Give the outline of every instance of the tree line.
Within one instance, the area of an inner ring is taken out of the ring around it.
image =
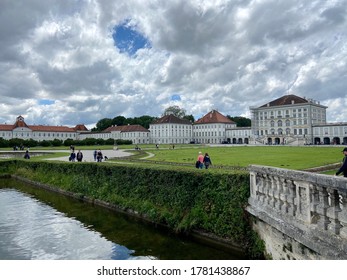
[[[59,139],[38,141],[33,139],[26,139],[14,138],[7,140],[0,137],[0,148],[7,148],[9,147],[18,149],[32,147],[54,147],[67,146],[65,147],[74,146],[83,146],[106,145],[127,145],[132,144],[131,140],[114,139],[110,138],[109,139],[93,138],[88,138],[81,140],[68,139],[64,140]]]
[[[149,128],[150,124],[154,122],[160,118],[147,115],[144,115],[140,117],[130,118],[126,118],[123,116],[117,116],[113,118],[105,118],[101,119],[97,122],[95,127],[90,130],[98,132],[104,130],[112,126],[135,125],[140,125],[147,129]],[[186,119],[194,123],[195,119],[193,115],[187,115],[186,110],[181,108],[178,106],[171,106],[166,108],[162,116],[170,114],[182,119]],[[228,118],[236,123],[238,127],[251,127],[251,120],[247,118],[239,116],[232,117],[229,115],[227,115]]]

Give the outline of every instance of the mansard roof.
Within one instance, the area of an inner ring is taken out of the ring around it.
[[[105,132],[119,131],[122,132],[149,132],[149,130],[140,125],[125,125],[121,126],[113,126],[109,127],[102,132]]]
[[[183,119],[177,117],[172,114],[168,114],[170,115],[166,115],[157,120],[152,123],[153,125],[162,124],[170,124],[168,123],[177,124],[184,124],[188,125],[192,123],[189,120]]]
[[[261,108],[266,107],[281,106],[286,105],[301,104],[308,103],[310,102],[306,99],[295,95],[290,94],[292,95],[286,95],[272,101],[261,106],[260,106]]]
[[[196,121],[195,124],[203,124],[218,123],[222,123],[235,124],[235,122],[234,122],[216,110],[212,110],[204,116]]]

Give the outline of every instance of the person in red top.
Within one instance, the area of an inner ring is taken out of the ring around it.
[[[204,161],[204,157],[202,153],[203,152],[199,152],[198,158],[197,159],[197,163],[196,167],[200,169],[202,169],[204,165],[203,163]]]

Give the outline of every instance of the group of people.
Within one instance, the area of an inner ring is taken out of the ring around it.
[[[71,152],[69,157],[69,161],[74,162],[77,160],[78,162],[82,162],[83,158],[83,154],[80,149],[76,154],[74,150],[75,149],[71,149]],[[94,150],[93,154],[94,160],[94,161],[98,162],[102,162],[102,160],[106,160],[108,159],[107,156],[104,156],[101,150]]]
[[[101,150],[94,150],[93,157],[94,155],[94,161],[98,162],[102,162],[103,158],[105,161],[109,158],[105,155],[105,156],[103,155]]]
[[[199,152],[196,163],[196,168],[201,169],[206,168],[204,169],[208,169],[211,164],[212,166],[212,162],[211,159],[208,154],[209,153],[205,153],[205,155],[202,154],[202,152]]]
[[[77,153],[77,155],[74,150],[74,147],[71,151],[69,159],[69,161],[74,162],[77,160],[78,162],[82,162],[83,156],[83,154],[80,149]]]

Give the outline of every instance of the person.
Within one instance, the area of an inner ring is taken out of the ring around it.
[[[204,165],[203,163],[204,159],[204,155],[203,157],[202,152],[199,152],[198,157],[196,163],[196,168],[202,169]]]
[[[24,155],[25,160],[26,159],[30,159],[29,150],[26,150],[25,154]]]
[[[206,169],[208,169],[210,165],[212,165],[211,159],[210,158],[208,154],[209,153],[205,153],[205,155],[203,161],[204,164]]]
[[[72,152],[71,152],[69,160],[72,162],[75,162],[76,155],[74,151]]]
[[[103,156],[102,152],[101,151],[100,149],[97,153],[97,162],[102,162]]]
[[[79,150],[76,156],[78,162],[82,162],[83,156],[83,152],[82,154],[81,150]]]
[[[94,161],[97,161],[97,150],[95,149],[93,155],[94,157]]]
[[[336,175],[338,175],[342,173],[343,173],[344,178],[345,177],[347,177],[347,148],[344,148],[342,152],[343,152],[344,156],[342,165],[341,166],[337,172],[336,171]]]

